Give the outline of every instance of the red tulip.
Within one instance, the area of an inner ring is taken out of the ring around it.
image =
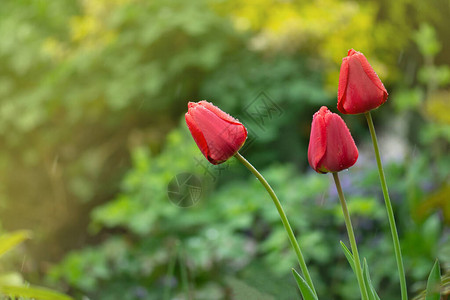
[[[363,54],[350,48],[348,52],[348,56],[343,58],[343,60],[340,71],[338,91],[338,104],[337,106],[340,112],[344,114],[355,114],[364,113],[380,106],[387,100],[388,94],[383,84]]]
[[[224,162],[234,155],[243,145],[247,137],[247,131],[243,124],[236,119],[222,111],[217,107],[206,101],[201,101],[197,103],[191,102],[188,103],[188,111],[185,115],[187,125],[196,143],[205,157],[214,165],[219,164]]]
[[[318,173],[337,172],[348,168],[355,164],[358,157],[358,151],[350,132],[342,118],[338,115],[329,111],[327,107],[322,106],[320,110],[314,114],[312,123],[308,153],[308,160],[311,167]]]

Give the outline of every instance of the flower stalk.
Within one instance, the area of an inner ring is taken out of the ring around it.
[[[371,136],[377,163],[378,171],[386,208],[392,237],[393,241],[396,260],[399,275],[401,290],[401,300],[407,300],[407,289],[404,269],[399,239],[394,216],[393,210],[390,199],[387,185],[383,168],[380,155],[376,134],[373,122],[370,111],[365,113],[366,118]]]
[[[352,252],[355,264],[355,271],[361,294],[362,300],[369,300],[367,289],[364,282],[362,269],[356,242],[351,221],[346,202],[341,186],[339,178],[337,172],[332,172],[333,176],[338,193],[342,209],[347,230]]]
[[[291,244],[295,252],[301,269],[306,281],[316,296],[318,295],[314,287],[314,285],[309,272],[303,256],[299,245],[296,239],[292,229],[290,225],[286,215],[278,198],[273,190],[269,184],[261,174],[257,171],[255,167],[248,162],[238,151],[235,156],[238,160],[254,174],[264,187],[267,191],[272,199],[276,207],[279,214],[284,227],[287,233]]]

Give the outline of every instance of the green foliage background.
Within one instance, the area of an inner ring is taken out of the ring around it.
[[[390,92],[389,101],[374,113],[403,250],[410,295],[420,294],[436,256],[445,272],[450,265],[449,205],[450,77],[450,6],[447,0],[351,1],[338,0],[304,1],[263,0],[256,2],[205,0],[182,1],[106,0],[1,0],[0,9],[0,125],[0,216],[2,232],[29,228],[35,237],[18,254],[0,262],[0,271],[22,268],[23,277],[34,284],[49,285],[80,299],[85,295],[92,299],[184,299],[187,289],[192,299],[240,299],[249,294],[258,299],[293,299],[298,295],[290,269],[296,261],[273,205],[258,182],[233,160],[220,167],[208,166],[187,130],[183,118],[188,101],[207,99],[241,120],[249,129],[253,142],[243,154],[267,177],[282,201],[302,247],[322,299],[356,299],[357,284],[341,250],[339,240],[347,241],[343,220],[339,210],[336,192],[328,177],[314,173],[307,166],[306,152],[312,114],[325,104],[336,113],[336,95],[340,61],[351,47],[364,52]],[[342,176],[362,256],[367,258],[375,284],[382,299],[398,299],[398,282],[382,197],[366,124],[361,116],[344,116],[361,152],[358,163]],[[166,187],[175,174],[191,172],[203,180],[203,199],[195,206],[182,209],[169,202]],[[246,114],[257,102],[262,91],[283,111],[267,119],[261,128]]]

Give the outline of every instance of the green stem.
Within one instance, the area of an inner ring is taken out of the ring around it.
[[[238,152],[234,156],[253,173],[258,179],[265,188],[271,197],[275,205],[280,216],[282,222],[287,233],[292,246],[294,249],[298,259],[299,264],[306,281],[316,296],[317,294],[312,280],[308,270],[299,245],[296,239],[292,229],[285,213],[280,202],[275,193],[269,184],[261,174]]]
[[[368,294],[363,277],[362,269],[356,242],[349,213],[348,210],[345,198],[343,193],[338,175],[339,174],[334,171],[333,176],[338,193],[342,209],[347,230],[350,243],[355,264],[355,270],[361,294],[363,300],[368,300]]]
[[[183,287],[186,299],[189,300],[191,299],[188,277],[186,263],[186,258],[183,250],[179,249],[179,256],[180,268],[182,285]]]
[[[164,290],[163,297],[164,300],[169,300],[170,296],[170,288],[171,290],[170,284],[170,280],[174,277],[176,260],[177,260],[179,247],[178,243],[176,243],[174,247],[174,250],[169,261],[168,268],[168,272],[166,276],[167,280]]]
[[[379,149],[376,134],[371,115],[370,111],[365,113],[371,136],[374,148],[382,190],[385,202],[392,237],[393,241],[395,254],[399,276],[401,289],[401,294],[402,300],[407,300],[407,289],[404,269],[399,239],[392,207],[388,191],[388,189],[381,161]]]

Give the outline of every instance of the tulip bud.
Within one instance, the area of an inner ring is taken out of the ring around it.
[[[350,132],[342,118],[338,115],[329,111],[327,107],[322,106],[319,111],[314,114],[312,123],[308,153],[308,160],[311,167],[318,173],[337,172],[348,168],[354,165],[358,157],[358,151]]]
[[[355,114],[364,113],[380,106],[387,100],[388,94],[383,84],[363,54],[350,48],[348,52],[348,56],[343,58],[343,60],[340,71],[338,91],[338,104],[337,106],[340,112],[344,114]]]
[[[197,145],[203,154],[212,164],[216,165],[224,162],[234,155],[243,145],[247,137],[247,131],[243,124],[236,119],[222,111],[217,107],[206,101],[201,101],[197,103],[191,102],[188,103],[188,111],[185,115],[187,125]]]

